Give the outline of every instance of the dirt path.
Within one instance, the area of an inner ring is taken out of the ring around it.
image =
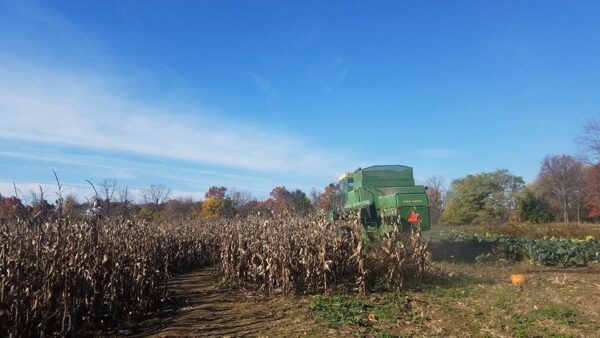
[[[173,307],[165,312],[160,318],[149,320],[141,324],[141,330],[137,336],[171,337],[192,336],[196,337],[221,336],[303,336],[307,333],[315,333],[320,328],[307,316],[307,309],[310,299],[306,297],[269,297],[260,294],[220,289],[213,268],[205,268],[189,273],[183,274],[172,279],[169,284],[169,294],[173,301]]]
[[[121,335],[143,337],[213,337],[217,336],[286,337],[320,337],[329,336],[342,337],[413,336],[417,337],[444,336],[456,337],[481,336],[511,337],[516,336],[548,336],[558,334],[566,336],[597,337],[600,328],[598,300],[600,296],[600,265],[581,268],[551,268],[532,266],[527,263],[508,263],[474,264],[444,262],[435,264],[440,274],[416,288],[404,290],[401,294],[389,293],[375,293],[331,300],[328,314],[338,314],[318,323],[307,314],[312,297],[269,297],[259,292],[220,289],[214,269],[202,269],[175,277],[169,282],[170,306],[160,315],[142,322],[130,331],[108,332],[108,336]],[[518,288],[510,283],[511,273],[524,273],[528,280]],[[366,305],[355,324],[344,320],[356,315],[356,300]],[[326,329],[327,321],[336,324],[337,329]],[[371,313],[376,316],[374,322],[368,319]],[[353,309],[345,312],[339,309]]]

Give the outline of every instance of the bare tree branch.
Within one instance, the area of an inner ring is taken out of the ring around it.
[[[445,179],[441,176],[432,176],[426,180],[425,184],[427,187],[427,193],[429,201],[431,217],[432,224],[438,224],[441,218],[442,213],[445,207],[446,198],[446,191],[447,191]]]
[[[538,181],[542,194],[549,199],[553,206],[561,211],[564,223],[569,223],[569,210],[573,208],[573,203],[577,198],[582,185],[581,178],[582,163],[572,156],[568,155],[559,155],[555,156],[547,156],[542,162],[542,166],[538,177]]]
[[[100,191],[102,195],[103,200],[104,204],[104,208],[106,215],[110,215],[111,206],[111,202],[113,199],[115,192],[117,188],[117,180],[109,180],[105,179],[99,183]]]
[[[129,192],[127,184],[124,189],[118,191],[118,193],[119,203],[121,204],[122,210],[122,214],[127,215],[129,211]]]
[[[165,202],[169,197],[172,189],[160,184],[156,185],[154,184],[147,188],[142,191],[142,196],[144,200],[147,204],[151,204],[157,207],[161,204]]]
[[[596,117],[585,122],[583,128],[583,132],[577,139],[577,143],[581,146],[588,156],[599,161],[600,157],[600,117]]]

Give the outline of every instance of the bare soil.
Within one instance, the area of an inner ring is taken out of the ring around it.
[[[306,310],[310,302],[310,297],[270,297],[260,292],[250,292],[231,289],[219,281],[213,268],[203,268],[190,273],[183,274],[172,279],[169,284],[169,293],[171,300],[171,308],[167,310],[159,317],[141,322],[136,331],[135,336],[170,337],[191,336],[195,337],[250,336],[303,336],[310,331],[314,332],[321,331],[320,326],[309,317]]]
[[[351,294],[350,298],[359,300],[368,306],[360,320],[352,324],[345,322],[331,322],[310,314],[310,306],[316,302],[317,296],[268,296],[261,292],[251,292],[227,288],[219,279],[212,268],[205,268],[173,278],[169,285],[171,304],[161,315],[138,324],[134,329],[120,332],[129,336],[175,337],[190,336],[197,337],[218,336],[321,337],[325,336],[354,337],[545,337],[555,336],[568,337],[600,337],[600,267],[568,268],[535,267],[525,263],[506,263],[473,264],[444,262],[435,264],[436,275],[423,284],[395,293],[374,293],[363,296]],[[524,273],[527,282],[520,286],[511,285],[510,278],[511,273]],[[375,320],[368,319],[374,315]]]

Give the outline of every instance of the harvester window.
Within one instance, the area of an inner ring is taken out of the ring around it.
[[[348,191],[352,190],[353,189],[354,181],[353,183],[353,178],[351,177],[349,178],[348,179]]]

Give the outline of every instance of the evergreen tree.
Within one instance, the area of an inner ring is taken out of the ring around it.
[[[536,196],[531,191],[527,191],[524,197],[519,200],[519,213],[521,220],[529,222],[540,223],[545,223],[550,222],[554,219],[550,204],[545,200]]]

